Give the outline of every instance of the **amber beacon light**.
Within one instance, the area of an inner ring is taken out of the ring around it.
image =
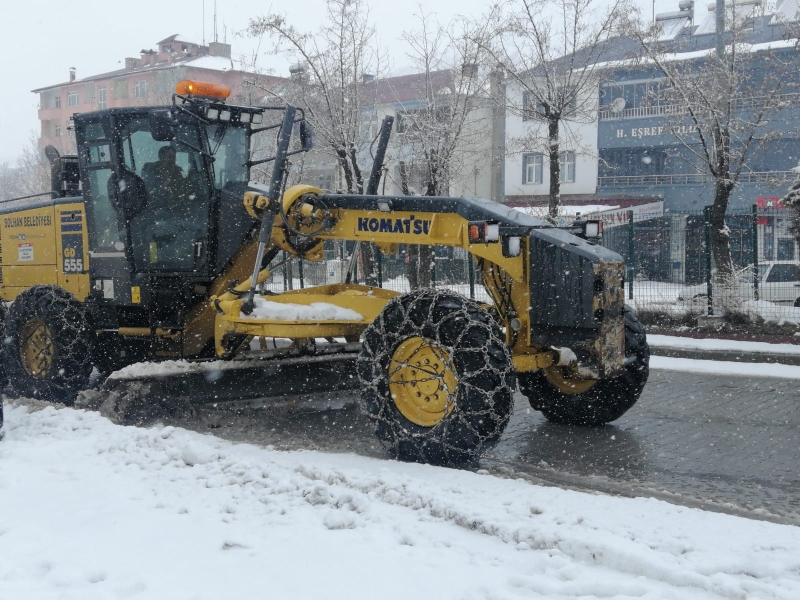
[[[180,95],[185,95],[211,97],[225,100],[230,94],[230,87],[224,84],[189,80],[182,80],[176,84],[175,92]]]

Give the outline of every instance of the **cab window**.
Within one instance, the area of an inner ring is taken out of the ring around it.
[[[210,125],[208,129],[208,139],[212,150],[216,149],[214,156],[214,184],[217,189],[224,189],[229,182],[247,182],[248,178],[247,155],[247,132],[243,127],[219,125]]]
[[[186,122],[178,125],[177,138],[186,144],[175,141],[155,141],[150,132],[149,120],[143,116],[129,121],[121,141],[124,168],[138,197],[136,213],[129,217],[131,240],[135,266],[139,270],[199,271],[207,264],[207,242],[212,195],[204,156],[189,146],[201,148],[202,142],[199,129],[194,123]]]

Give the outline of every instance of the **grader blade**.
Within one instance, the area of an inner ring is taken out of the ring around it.
[[[235,406],[308,405],[310,400],[318,403],[357,401],[358,380],[355,373],[357,353],[352,351],[308,356],[289,356],[226,361],[170,361],[162,363],[142,363],[112,374],[98,390],[83,392],[77,404],[98,409],[114,421],[123,424],[144,424],[168,417],[180,417],[193,412],[197,406],[222,403]]]

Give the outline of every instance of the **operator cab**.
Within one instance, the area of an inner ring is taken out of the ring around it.
[[[114,109],[75,117],[76,136],[86,199],[92,259],[124,259],[134,273],[175,273],[192,274],[202,278],[213,277],[217,268],[212,241],[216,226],[214,215],[218,211],[222,191],[234,184],[246,185],[249,173],[248,165],[250,124],[262,116],[260,112],[195,100],[175,107],[158,109],[140,108]],[[208,117],[228,116],[226,121],[214,120]],[[236,190],[239,204],[242,190]],[[238,119],[230,119],[235,109]],[[165,113],[169,119],[165,129]]]

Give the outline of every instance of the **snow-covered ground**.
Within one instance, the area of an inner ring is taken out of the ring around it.
[[[6,439],[0,445],[0,598],[33,600],[48,599],[168,598],[172,599],[305,598],[399,598],[549,598],[800,599],[800,534],[797,528],[679,507],[650,499],[626,499],[550,488],[484,474],[359,457],[308,452],[284,452],[229,442],[171,427],[137,428],[116,426],[95,413],[49,407],[33,413],[22,407],[8,406]]]
[[[711,338],[696,338],[651,334],[647,334],[647,341],[651,347],[665,347],[685,349],[708,350],[719,350],[757,353],[761,352],[775,354],[800,354],[800,345],[790,344],[782,344]]]
[[[774,377],[794,379],[800,379],[800,366],[770,363],[754,363],[713,360],[700,360],[684,358],[678,358],[659,356],[651,356],[649,365],[651,369],[656,369],[677,371],[746,377]]]

